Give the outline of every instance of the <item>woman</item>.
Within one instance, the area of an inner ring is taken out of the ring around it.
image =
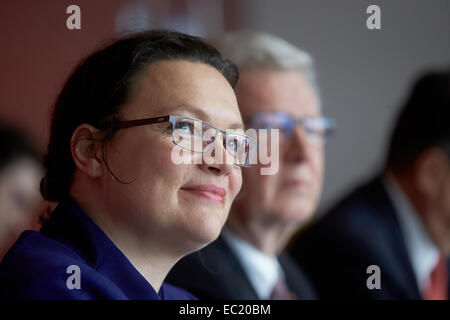
[[[53,116],[48,153],[45,159],[46,175],[41,184],[41,192],[46,199],[60,203],[39,232],[25,232],[6,256],[0,268],[0,282],[3,286],[2,296],[6,298],[77,299],[193,299],[193,295],[163,282],[168,271],[181,257],[206,245],[217,237],[226,219],[232,202],[241,187],[241,160],[249,155],[250,137],[218,130],[243,126],[233,89],[238,77],[237,69],[230,61],[224,60],[216,50],[195,37],[169,31],[150,31],[122,39],[88,57],[72,74],[57,100]],[[218,155],[232,155],[233,162],[211,161]],[[198,145],[198,129],[212,133]],[[177,163],[175,155],[191,162]]]

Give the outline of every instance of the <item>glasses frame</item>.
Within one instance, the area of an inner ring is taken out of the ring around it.
[[[206,150],[200,151],[196,151],[182,146],[178,144],[174,141],[173,133],[175,132],[175,124],[178,119],[187,119],[195,121],[200,121],[202,124],[202,129],[204,124],[216,130],[216,138],[219,131],[223,136],[223,145],[226,151],[230,152],[226,147],[227,136],[228,137],[230,133],[225,130],[220,129],[209,123],[199,119],[184,116],[166,115],[167,116],[154,117],[141,119],[131,120],[113,120],[111,125],[112,129],[111,135],[122,129],[140,126],[170,122],[172,123],[172,142],[176,145],[186,150],[193,152],[202,153],[206,152]],[[256,150],[258,150],[258,145],[256,141],[251,137],[247,135],[236,133],[231,133],[231,134],[244,137],[248,139],[256,145]],[[249,159],[246,159],[246,163],[244,164],[235,163],[235,165],[242,167],[247,168],[251,167],[251,163],[249,163]]]
[[[296,118],[291,116],[284,112],[257,112],[250,117],[247,122],[254,128],[258,128],[257,124],[257,116],[260,115],[268,114],[285,117],[289,119],[294,125],[298,125],[305,129],[306,129],[305,124],[308,120],[315,119],[320,119],[326,123],[325,133],[323,137],[325,144],[329,140],[335,136],[337,129],[337,125],[336,121],[332,118],[321,116],[308,117],[304,117]]]

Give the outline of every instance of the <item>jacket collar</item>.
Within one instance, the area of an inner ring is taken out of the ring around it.
[[[159,296],[150,284],[137,270],[125,256],[73,199],[69,198],[60,203],[52,213],[50,219],[45,223],[40,232],[44,235],[54,239],[65,245],[77,253],[84,262],[91,268],[108,278],[118,286],[129,299],[164,299],[165,284],[163,283]]]

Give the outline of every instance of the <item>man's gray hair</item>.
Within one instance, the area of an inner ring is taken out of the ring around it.
[[[285,40],[270,34],[245,30],[229,32],[214,39],[209,40],[221,53],[225,58],[229,59],[235,63],[241,71],[260,69],[266,69],[297,70],[307,79],[315,91],[318,99],[320,100],[319,88],[317,81],[312,57],[306,52],[296,47]]]

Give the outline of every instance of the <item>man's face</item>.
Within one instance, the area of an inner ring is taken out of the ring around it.
[[[261,175],[259,164],[243,171],[243,186],[240,197],[235,206],[236,216],[240,219],[258,219],[270,223],[296,223],[300,224],[308,220],[316,208],[321,194],[324,160],[322,143],[314,141],[307,136],[301,126],[296,126],[292,136],[284,139],[280,133],[279,158],[279,168],[278,173],[271,175]],[[293,71],[264,70],[242,72],[236,91],[238,102],[244,121],[246,121],[257,112],[283,112],[293,118],[316,117],[321,116],[318,100],[311,86],[299,72]],[[234,214],[229,218],[234,219]]]
[[[399,177],[403,180],[403,188],[409,192],[409,196],[422,220],[427,231],[432,240],[439,248],[443,252],[450,254],[450,163],[448,155],[441,148],[431,147],[424,151],[415,159],[411,169]]]
[[[438,238],[443,240],[437,240],[438,244],[442,251],[446,252],[447,255],[450,255],[450,162],[448,162],[448,158],[446,158],[446,168],[441,169],[440,178],[435,180],[436,187],[436,192],[430,197],[429,201],[431,204],[433,212],[432,212],[435,216],[436,229],[443,235]]]
[[[450,256],[450,169],[447,173],[446,177],[446,181],[441,194],[442,209],[444,217],[444,220],[446,224],[447,228],[447,234],[446,241],[444,241],[444,250],[448,256],[449,254]]]

